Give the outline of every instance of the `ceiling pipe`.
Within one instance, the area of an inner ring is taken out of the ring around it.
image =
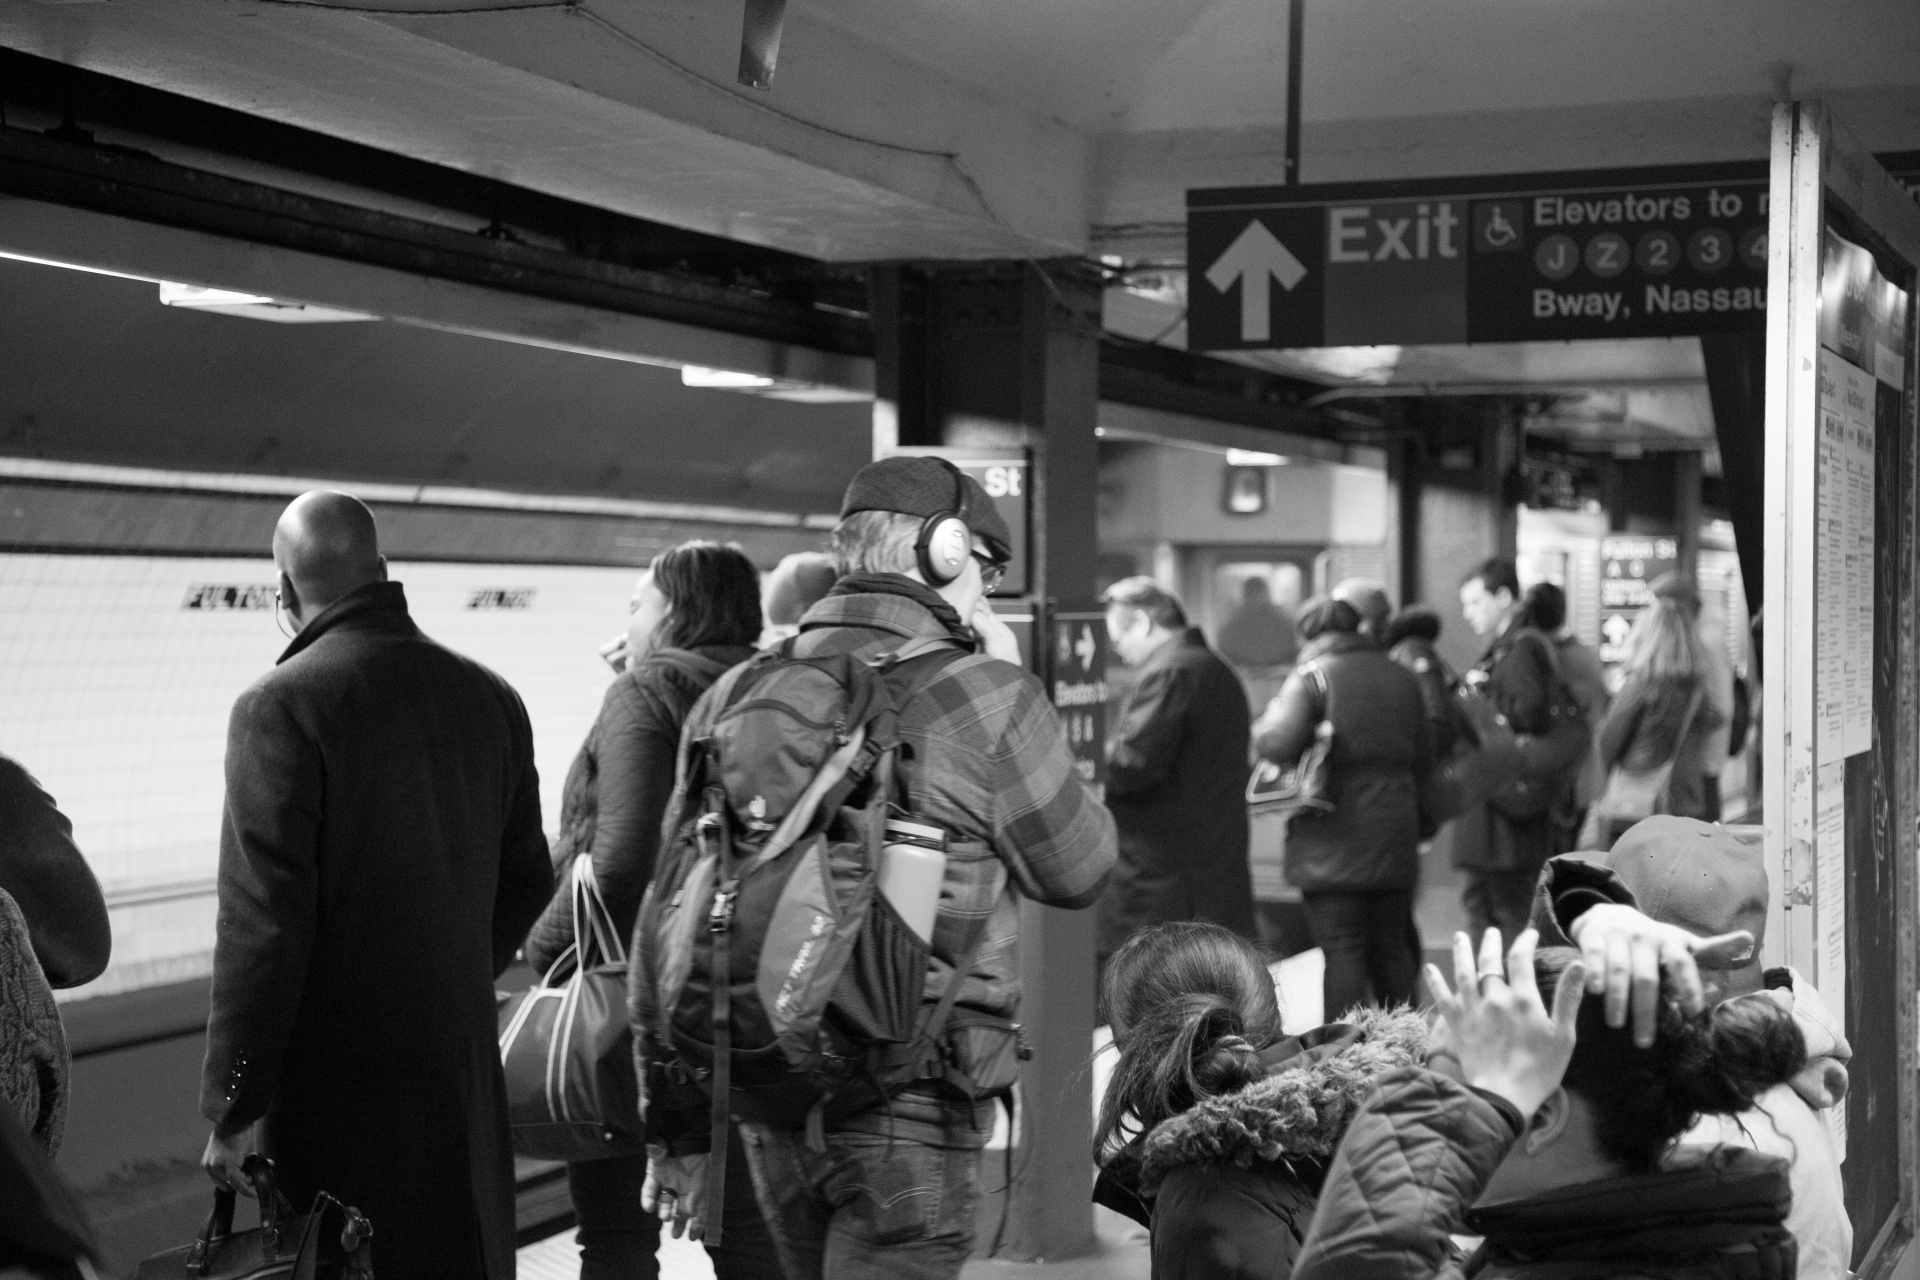
[[[1674,377],[1670,378],[1600,379],[1569,382],[1537,383],[1521,382],[1431,383],[1341,386],[1316,394],[1305,401],[1303,407],[1316,408],[1342,400],[1429,397],[1433,398],[1508,395],[1516,396],[1543,395],[1556,396],[1579,395],[1595,391],[1646,390],[1685,388],[1704,388],[1706,384],[1703,377]]]

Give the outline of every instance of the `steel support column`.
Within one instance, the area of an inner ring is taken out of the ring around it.
[[[889,266],[875,271],[876,446],[1026,447],[1034,456],[1032,535],[1037,646],[1046,646],[1045,616],[1096,608],[1096,414],[1099,370],[1099,280],[1077,264],[1062,262]],[[1086,1252],[1092,1244],[1089,1075],[1086,1068],[1095,1018],[1093,914],[1061,911],[1026,902],[1021,918],[1022,1021],[1036,1053],[1023,1070],[1014,1184],[1009,1199],[985,1195],[976,1252],[986,1253],[999,1235],[1001,1257],[1062,1259]],[[998,1184],[998,1160],[988,1160],[985,1191]]]

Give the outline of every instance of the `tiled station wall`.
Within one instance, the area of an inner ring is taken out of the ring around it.
[[[272,665],[287,641],[274,623],[272,563],[264,559],[0,553],[0,750],[22,762],[56,798],[109,898],[115,957],[102,978],[65,996],[78,999],[201,976],[210,969],[226,720],[235,696]],[[634,569],[395,562],[390,575],[405,585],[413,615],[427,635],[501,672],[522,695],[533,723],[545,824],[553,830],[565,772],[613,675],[595,650],[624,626]]]

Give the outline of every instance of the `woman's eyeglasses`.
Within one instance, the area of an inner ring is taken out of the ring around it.
[[[976,549],[970,553],[979,566],[984,590],[990,594],[997,589],[1005,577],[1006,567],[1004,562],[997,561]]]

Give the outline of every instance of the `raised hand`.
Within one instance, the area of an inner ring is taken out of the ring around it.
[[[1429,990],[1447,1027],[1466,1084],[1501,1095],[1529,1118],[1560,1085],[1575,1046],[1575,1027],[1586,974],[1582,962],[1572,963],[1559,979],[1551,1016],[1543,1005],[1534,976],[1533,964],[1538,935],[1531,929],[1523,931],[1506,957],[1505,972],[1501,968],[1501,939],[1498,929],[1488,929],[1483,940],[1477,970],[1471,943],[1465,933],[1456,933],[1454,943],[1455,993],[1435,965],[1425,966]]]
[[[1634,1042],[1644,1049],[1653,1044],[1661,995],[1661,975],[1666,974],[1669,991],[1689,1015],[1705,1008],[1705,995],[1699,973],[1700,962],[1719,968],[1740,964],[1751,954],[1755,939],[1745,930],[1701,939],[1678,927],[1657,922],[1633,908],[1613,903],[1590,907],[1574,920],[1569,934],[1583,952],[1589,993],[1604,994],[1607,1025],[1622,1028],[1631,1012]]]

